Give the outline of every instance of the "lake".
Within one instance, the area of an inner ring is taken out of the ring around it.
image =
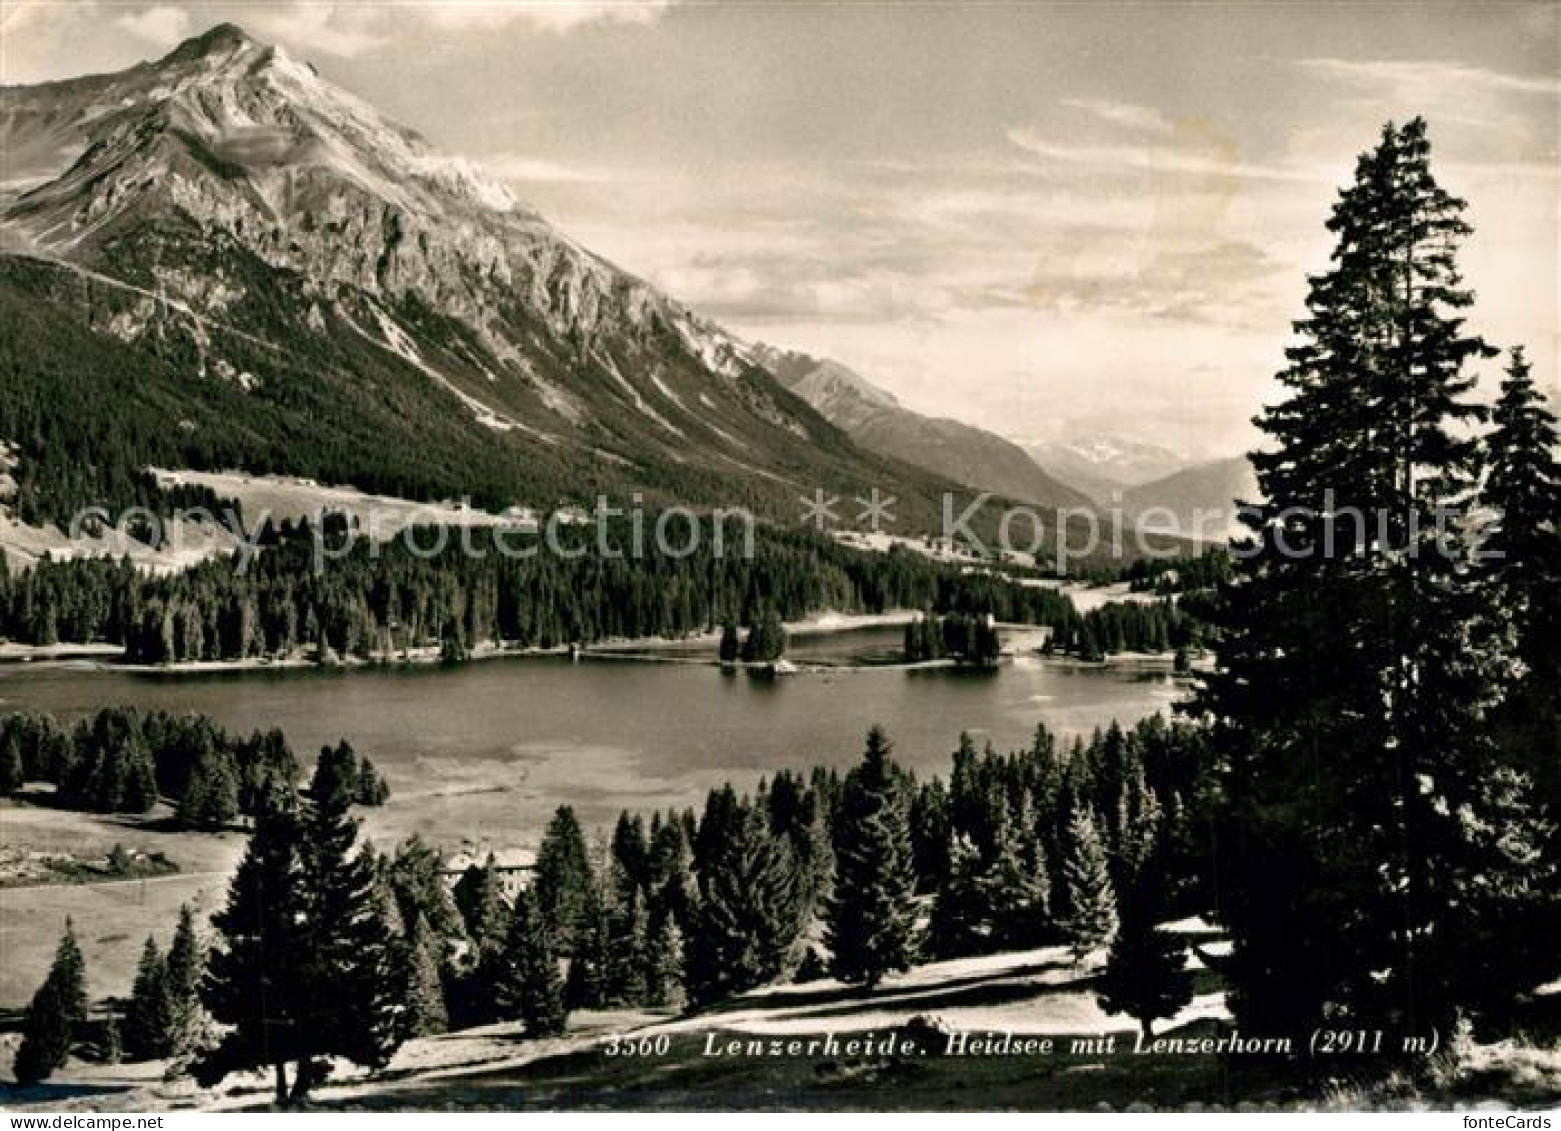
[[[775,769],[852,765],[873,722],[886,726],[901,761],[921,772],[945,774],[962,729],[1004,750],[1028,744],[1038,721],[1071,736],[1119,718],[1125,724],[1171,705],[1181,688],[1162,665],[1087,667],[1023,655],[995,670],[844,668],[767,677],[696,664],[644,662],[630,659],[540,657],[492,659],[460,666],[194,674],[145,673],[67,665],[0,667],[0,710],[35,709],[73,717],[111,703],[208,713],[235,731],[280,726],[301,756],[344,737],[382,769],[394,792],[391,806],[369,817],[375,840],[416,832],[452,848],[463,842],[530,843],[554,806],[571,802],[589,825],[610,821],[620,809],[697,805],[707,790],[729,779],[744,790]],[[875,629],[796,638],[791,655],[820,663],[881,656],[900,631]]]
[[[383,771],[394,793],[387,807],[363,811],[365,835],[384,851],[415,831],[449,852],[534,848],[554,807],[573,803],[588,829],[609,826],[620,809],[700,805],[707,790],[729,780],[745,791],[778,768],[856,763],[869,725],[879,721],[890,731],[899,760],[921,772],[946,775],[962,728],[1004,749],[1027,745],[1038,721],[1066,734],[1084,733],[1115,718],[1127,723],[1169,706],[1181,690],[1164,665],[1083,667],[1026,654],[992,671],[875,667],[814,669],[775,678],[728,672],[706,664],[628,659],[540,657],[491,659],[460,666],[178,674],[97,668],[89,664],[0,664],[0,710],[47,710],[66,720],[111,704],[209,713],[232,731],[279,726],[308,765],[319,746],[346,737]],[[164,944],[180,903],[205,916],[221,906],[245,838],[239,833],[180,833],[143,821],[8,804],[0,813],[0,845],[101,856],[115,843],[168,855],[182,872],[155,881],[14,888],[0,892],[0,1008],[21,1007],[45,974],[64,920],[75,922],[93,995],[127,993],[145,935],[155,932]],[[790,656],[809,665],[880,661],[894,649],[900,629],[793,635]],[[675,646],[663,656],[686,661],[710,653],[708,643]]]

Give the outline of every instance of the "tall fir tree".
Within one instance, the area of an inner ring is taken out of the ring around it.
[[[909,823],[909,785],[892,758],[892,745],[881,728],[874,726],[869,733],[862,764],[847,778],[834,818],[835,885],[828,907],[826,939],[831,951],[831,972],[842,981],[861,984],[871,991],[887,973],[907,970],[918,954],[916,884]]]
[[[198,1083],[211,1087],[231,1072],[270,1067],[274,1075],[275,1103],[286,1106],[291,1095],[287,1066],[300,1059],[308,1045],[301,1030],[307,987],[298,976],[307,955],[303,922],[306,904],[300,857],[302,830],[297,811],[275,798],[262,804],[244,855],[231,882],[225,906],[211,920],[220,940],[210,959],[207,977],[202,986],[202,1001],[217,1023],[227,1027],[220,1041],[197,1060],[193,1070]]]
[[[171,1029],[170,1056],[181,1057],[194,1053],[202,1042],[207,1020],[201,1005],[199,991],[205,972],[205,952],[195,925],[194,912],[187,903],[180,907],[178,921],[166,957],[166,979],[171,1015]]]
[[[1152,1038],[1154,1021],[1172,1017],[1192,1000],[1192,979],[1185,967],[1187,948],[1183,940],[1160,926],[1167,908],[1166,870],[1147,856],[1143,866],[1122,886],[1125,894],[1119,902],[1120,926],[1109,948],[1106,966],[1101,975],[1098,999],[1102,1009],[1109,1014],[1127,1014],[1139,1022],[1145,1042]]]
[[[611,919],[610,947],[605,980],[605,996],[608,1003],[625,1007],[644,1006],[647,992],[646,975],[650,929],[649,917],[642,891],[636,888],[620,901]]]
[[[45,980],[31,1000],[23,1018],[22,1039],[14,1061],[13,1071],[18,1084],[25,1086],[42,1081],[66,1063],[72,1048],[75,1028],[86,1017],[85,965],[71,921],[67,920],[66,927]]]
[[[436,1035],[444,1032],[450,1027],[442,974],[444,942],[430,926],[426,918],[418,915],[401,941],[397,957],[399,968],[398,980],[402,1002],[401,1029],[403,1036],[408,1039]]]
[[[422,840],[416,833],[400,844],[385,864],[385,871],[403,923],[411,923],[419,917],[425,918],[430,928],[444,940],[457,941],[467,938],[463,914],[444,879],[445,863],[439,852]],[[494,894],[502,904],[502,893],[497,891],[497,877],[493,876]]]
[[[1076,963],[1082,962],[1089,953],[1112,938],[1118,928],[1118,913],[1105,850],[1093,819],[1082,809],[1076,809],[1069,822],[1066,851],[1061,871],[1064,911],[1059,923],[1068,939]]]
[[[991,927],[987,912],[987,892],[983,883],[986,868],[979,851],[968,835],[961,833],[954,836],[948,854],[949,861],[944,878],[935,895],[929,926],[928,945],[933,956],[939,959],[948,959],[983,953],[991,949]]]
[[[575,921],[574,934],[574,949],[570,958],[566,989],[567,1003],[573,1009],[600,1009],[612,1004],[611,981],[616,958],[614,925],[616,912],[610,887],[594,883]]]
[[[1522,348],[1514,348],[1493,414],[1494,427],[1487,439],[1489,473],[1482,498],[1497,513],[1495,528],[1483,546],[1496,597],[1509,620],[1520,667],[1497,714],[1496,734],[1510,764],[1487,779],[1490,816],[1482,832],[1513,865],[1494,873],[1500,881],[1477,890],[1481,929],[1467,934],[1470,968],[1499,967],[1478,980],[1490,989],[1480,1007],[1497,1027],[1511,1016],[1514,986],[1545,984],[1561,976],[1561,959],[1545,941],[1561,936],[1561,698],[1555,691],[1561,684],[1561,456],[1555,412],[1538,390]]]
[[[1471,566],[1465,515],[1480,465],[1468,364],[1495,352],[1463,328],[1463,313],[1472,303],[1455,264],[1458,246],[1468,233],[1463,203],[1442,190],[1432,175],[1425,123],[1417,118],[1400,127],[1389,124],[1339,197],[1327,226],[1337,240],[1331,266],[1311,280],[1307,309],[1280,380],[1288,395],[1258,418],[1270,448],[1252,456],[1264,502],[1244,517],[1252,532],[1234,579],[1222,595],[1217,669],[1205,678],[1195,706],[1212,719],[1225,768],[1221,912],[1233,935],[1231,1004],[1243,1029],[1303,1036],[1323,1021],[1416,1031],[1449,1026],[1471,992],[1452,942],[1472,927],[1469,894],[1491,874],[1511,868],[1472,832],[1488,822],[1493,802],[1486,789],[1498,757],[1489,720],[1508,667],[1487,589]]]
[[[649,883],[649,845],[644,821],[640,815],[623,812],[619,817],[612,836],[610,850],[614,882],[620,890],[626,892]]]
[[[1488,474],[1481,498],[1495,510],[1494,530],[1488,531],[1482,548],[1495,576],[1522,613],[1552,589],[1561,570],[1558,522],[1561,518],[1561,464],[1556,415],[1537,386],[1523,347],[1513,347],[1492,415],[1493,428],[1486,439]]]
[[[202,998],[215,1019],[229,1029],[194,1065],[196,1079],[209,1087],[233,1071],[270,1066],[278,1105],[300,1103],[324,1077],[329,1057],[340,1057],[368,1067],[382,1067],[400,1042],[402,1030],[392,950],[395,930],[382,903],[376,860],[368,851],[354,851],[358,828],[346,812],[353,797],[345,790],[323,790],[311,813],[302,815],[280,795],[264,806],[230,888],[227,905],[213,920],[222,942],[211,958]],[[288,1065],[297,1066],[289,1086]]]
[[[1036,837],[1030,819],[1012,819],[1004,807],[1000,807],[993,848],[979,881],[983,902],[982,912],[989,926],[987,934],[994,949],[1016,950],[1036,945],[1044,936],[1050,924],[1050,878],[1044,852]]]
[[[1519,766],[1535,778],[1540,797],[1561,797],[1561,699],[1554,691],[1561,683],[1561,463],[1556,416],[1538,389],[1522,348],[1514,348],[1493,414],[1494,427],[1487,438],[1489,472],[1482,497],[1497,517],[1481,548],[1497,596],[1511,622],[1522,667],[1499,719],[1504,746],[1516,753]]]
[[[343,739],[334,747],[322,746],[309,789],[311,800],[317,805],[344,807],[357,801],[359,792],[359,762],[355,749]]]
[[[358,822],[348,813],[355,797],[334,791],[315,801],[305,819],[301,858],[306,904],[306,946],[303,965],[296,973],[311,991],[303,1004],[306,1036],[314,1048],[300,1065],[299,1080],[306,1088],[318,1079],[326,1058],[336,1056],[370,1068],[384,1067],[401,1041],[400,1003],[397,999],[393,945],[396,934],[373,853],[358,844]]]
[[[124,1018],[123,1039],[124,1053],[133,1061],[159,1059],[172,1054],[173,1006],[168,983],[168,969],[153,937],[147,937]]]
[[[509,1015],[523,1021],[527,1035],[536,1038],[556,1036],[564,1033],[568,1015],[564,981],[552,943],[549,927],[530,891],[522,891],[516,898],[504,948],[504,975],[498,988],[501,1008]]]
[[[555,930],[555,943],[563,954],[573,953],[577,932],[583,923],[594,896],[595,878],[583,831],[571,806],[558,807],[545,833],[537,854],[533,889],[539,910]]]
[[[692,868],[692,856],[682,823],[675,816],[654,826],[650,836],[649,863],[649,895],[652,913],[672,917],[680,924],[687,921],[697,896],[697,887]]]
[[[685,987],[695,1005],[706,1005],[774,980],[786,969],[802,929],[802,904],[797,867],[787,839],[773,835],[767,816],[756,806],[738,806],[736,826],[726,825],[703,846],[699,874],[700,896],[690,921],[685,942]],[[708,830],[701,824],[701,839]]]
[[[684,1000],[683,983],[683,968],[685,959],[683,936],[676,919],[671,913],[663,912],[652,919],[645,954],[645,1004],[651,1006],[676,1006]]]

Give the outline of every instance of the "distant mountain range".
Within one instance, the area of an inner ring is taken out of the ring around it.
[[[899,496],[902,521],[930,529],[950,480],[862,446],[774,376],[741,339],[571,241],[470,163],[437,154],[427,142],[279,49],[222,24],[161,58],[117,73],[0,90],[0,147],[7,159],[0,206],[0,440],[14,444],[17,510],[39,521],[88,502],[136,502],[136,476],[148,466],[283,472],[390,494],[545,507],[633,489],[659,500],[751,506],[772,516],[794,515],[798,495],[879,486]],[[1051,483],[1033,472],[1024,492],[1045,497]]]
[[[1064,481],[1082,491],[1097,503],[1111,505],[1114,496],[1131,486],[1167,476],[1196,462],[1196,458],[1186,453],[1128,438],[1096,434],[1072,438],[1021,441],[1021,446],[1036,462]]]
[[[870,451],[925,468],[957,482],[1011,499],[1051,508],[1094,508],[1089,496],[1047,473],[1018,445],[999,436],[952,419],[925,416],[901,406],[893,396],[837,362],[761,345],[754,347],[751,356],[775,375],[778,381]]]
[[[1185,535],[1224,538],[1240,530],[1235,508],[1236,501],[1255,502],[1259,496],[1256,477],[1248,458],[1241,456],[1209,462],[1180,470],[1162,478],[1123,491],[1122,506],[1125,512],[1141,517],[1148,528],[1168,530]]]

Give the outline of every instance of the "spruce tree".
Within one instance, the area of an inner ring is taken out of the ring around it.
[[[1145,1041],[1152,1038],[1154,1020],[1172,1017],[1192,999],[1192,980],[1186,968],[1186,945],[1181,939],[1159,926],[1166,908],[1165,869],[1152,863],[1142,868],[1131,883],[1125,886],[1126,896],[1120,903],[1120,925],[1109,949],[1107,963],[1101,977],[1098,999],[1102,1009],[1109,1014],[1126,1014],[1139,1021]]]
[[[917,953],[915,875],[909,824],[908,784],[891,758],[891,744],[881,728],[874,726],[869,733],[863,762],[847,779],[834,819],[835,887],[828,908],[826,938],[831,951],[831,972],[840,980],[874,988],[888,972],[908,970]]]
[[[84,962],[71,923],[68,919],[48,975],[30,1002],[23,1019],[21,1043],[14,1061],[13,1070],[17,1083],[24,1086],[42,1081],[67,1062],[72,1046],[75,1027],[85,1019],[86,1007]]]
[[[583,832],[572,808],[566,805],[558,808],[547,829],[537,853],[533,890],[539,911],[555,930],[555,943],[563,954],[573,953],[577,932],[594,894],[595,880]]]
[[[386,804],[390,797],[390,789],[388,784],[368,757],[364,755],[359,762],[355,796],[357,804],[367,807],[377,807]]]
[[[614,909],[611,892],[594,884],[575,924],[575,943],[569,966],[566,990],[567,1005],[575,1009],[601,1009],[611,1004],[611,981],[615,959]]]
[[[1065,905],[1059,924],[1067,937],[1076,963],[1080,963],[1091,951],[1110,940],[1118,926],[1117,908],[1105,851],[1093,820],[1083,809],[1075,809],[1069,822],[1066,850],[1061,874]]]
[[[614,882],[624,891],[648,884],[649,848],[645,826],[642,817],[621,812],[611,840],[611,856],[614,874]]]
[[[504,973],[498,989],[501,1008],[509,1015],[523,1021],[527,1035],[536,1038],[556,1036],[565,1032],[568,1012],[565,997],[565,986],[547,922],[529,891],[521,891],[516,899],[504,948]]]
[[[1511,624],[1522,669],[1499,716],[1499,734],[1520,768],[1534,777],[1541,797],[1561,796],[1561,699],[1554,691],[1561,682],[1561,469],[1556,418],[1537,388],[1522,348],[1514,348],[1493,416],[1494,427],[1487,439],[1489,473],[1482,500],[1496,512],[1496,520],[1481,549],[1497,598]]]
[[[166,956],[166,981],[171,1011],[171,1055],[182,1056],[195,1051],[201,1040],[205,1024],[199,993],[205,970],[205,957],[203,947],[197,933],[192,909],[187,905],[181,905],[177,926]]]
[[[984,953],[991,947],[991,927],[987,912],[987,894],[983,882],[986,869],[980,853],[967,834],[954,835],[948,855],[949,861],[945,877],[936,892],[930,919],[928,942],[932,955],[939,959],[948,959]]]
[[[674,817],[654,827],[650,835],[648,892],[652,914],[672,917],[680,923],[686,922],[697,896],[697,888],[691,864],[691,851],[680,820]]]
[[[645,988],[645,1004],[651,1006],[675,1006],[683,1001],[683,970],[685,958],[683,936],[676,920],[670,913],[662,913],[652,921],[645,952],[644,978]]]
[[[300,979],[307,953],[304,919],[307,905],[300,856],[302,829],[298,814],[290,805],[263,802],[243,857],[230,884],[226,905],[212,919],[218,938],[201,991],[202,1002],[217,1023],[227,1027],[220,1041],[197,1060],[194,1075],[203,1086],[213,1086],[230,1072],[270,1067],[274,1074],[276,1104],[287,1105],[291,1094],[287,1068],[309,1048],[303,1032],[304,1001],[311,988]]]
[[[1044,854],[1028,821],[1015,821],[1008,817],[1005,809],[1001,813],[990,858],[979,879],[978,889],[982,897],[982,915],[987,924],[987,934],[993,948],[1014,950],[1036,945],[1048,927],[1050,882]]]
[[[918,893],[932,894],[938,890],[947,876],[950,864],[950,850],[952,835],[950,798],[943,783],[938,777],[919,785],[913,797],[910,818],[913,851]]]
[[[444,879],[444,861],[438,852],[415,834],[398,845],[385,866],[386,878],[391,887],[402,922],[411,923],[419,917],[426,919],[431,930],[442,939],[456,941],[467,937],[463,915]],[[492,877],[494,898],[502,905],[502,893],[495,873]],[[502,923],[494,933],[502,935]]]
[[[605,998],[609,1004],[626,1007],[637,1007],[645,1004],[647,992],[646,973],[649,954],[649,918],[642,892],[635,888],[619,905],[611,920],[610,943],[605,981]]]
[[[442,976],[443,942],[431,928],[425,917],[418,915],[403,939],[397,956],[400,968],[399,981],[404,1009],[401,1015],[401,1034],[408,1039],[435,1035],[445,1032],[449,1026]]]
[[[336,747],[322,747],[309,788],[310,798],[317,805],[341,808],[358,801],[359,785],[359,764],[356,751],[343,739]]]
[[[278,1104],[297,1103],[324,1078],[328,1057],[340,1057],[368,1067],[383,1067],[402,1037],[392,948],[395,931],[381,900],[375,859],[366,851],[354,852],[357,830],[347,811],[352,795],[345,790],[323,790],[311,813],[302,816],[281,796],[264,806],[231,886],[226,907],[212,920],[221,938],[202,988],[203,1000],[216,1020],[229,1027],[218,1044],[201,1056],[194,1069],[198,1080],[209,1087],[233,1071],[271,1066]],[[297,1064],[291,1087],[288,1082],[288,1064]]]
[[[1493,429],[1486,439],[1488,474],[1481,498],[1496,511],[1494,529],[1488,532],[1481,550],[1506,595],[1523,613],[1553,587],[1561,570],[1561,464],[1556,416],[1537,387],[1522,346],[1513,348],[1492,416]]]
[[[126,1008],[123,1037],[125,1054],[133,1061],[158,1059],[171,1055],[174,1014],[165,961],[152,937],[147,938],[138,967],[129,1002]]]
[[[189,829],[220,829],[232,823],[238,816],[240,809],[240,782],[232,756],[227,750],[208,748],[202,750],[190,770],[177,809],[177,822]]]
[[[761,664],[772,663],[783,656],[787,642],[787,636],[782,620],[774,608],[767,608],[750,627],[748,636],[743,645],[741,657],[744,662]]]
[[[1331,266],[1314,278],[1281,381],[1287,395],[1258,418],[1269,448],[1252,456],[1264,502],[1243,517],[1252,531],[1234,578],[1222,594],[1217,671],[1205,677],[1197,705],[1212,721],[1225,768],[1221,912],[1233,935],[1231,1006],[1244,1030],[1304,1037],[1324,1021],[1418,1032],[1447,1028],[1471,991],[1450,944],[1471,930],[1471,891],[1510,864],[1492,855],[1472,831],[1488,821],[1493,705],[1508,670],[1487,591],[1471,565],[1465,514],[1480,465],[1468,364],[1495,352],[1462,326],[1472,300],[1456,269],[1465,205],[1435,183],[1424,121],[1384,128],[1378,146],[1362,156],[1327,225],[1337,240]]]
[[[401,1041],[393,948],[394,931],[383,906],[375,858],[357,845],[358,824],[349,814],[352,795],[329,793],[315,803],[305,822],[301,858],[306,904],[306,950],[299,976],[312,992],[303,1004],[311,1055],[300,1066],[299,1080],[307,1087],[322,1058],[337,1055],[363,1066],[378,1068],[387,1063]]]
[[[796,865],[787,839],[773,835],[766,815],[755,806],[739,807],[736,827],[723,826],[719,837],[703,847],[699,874],[700,898],[692,914],[685,941],[685,985],[691,1000],[703,1006],[772,981],[785,970],[803,926],[800,887]],[[701,825],[701,840],[707,830]]]

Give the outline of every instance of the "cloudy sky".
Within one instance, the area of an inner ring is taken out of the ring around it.
[[[448,150],[481,159],[569,233],[745,335],[842,359],[922,411],[958,416],[1018,438],[1085,431],[1149,439],[1212,455],[1241,449],[1302,302],[1305,273],[1324,265],[1329,244],[1321,224],[1336,190],[1385,120],[1427,116],[1442,181],[1471,202],[1466,274],[1480,296],[1474,324],[1495,343],[1527,342],[1543,381],[1556,382],[1561,120],[1561,4],[1387,4],[711,3],[138,3],[1,1],[0,68],[7,84],[124,67],[224,19],[287,48]]]

